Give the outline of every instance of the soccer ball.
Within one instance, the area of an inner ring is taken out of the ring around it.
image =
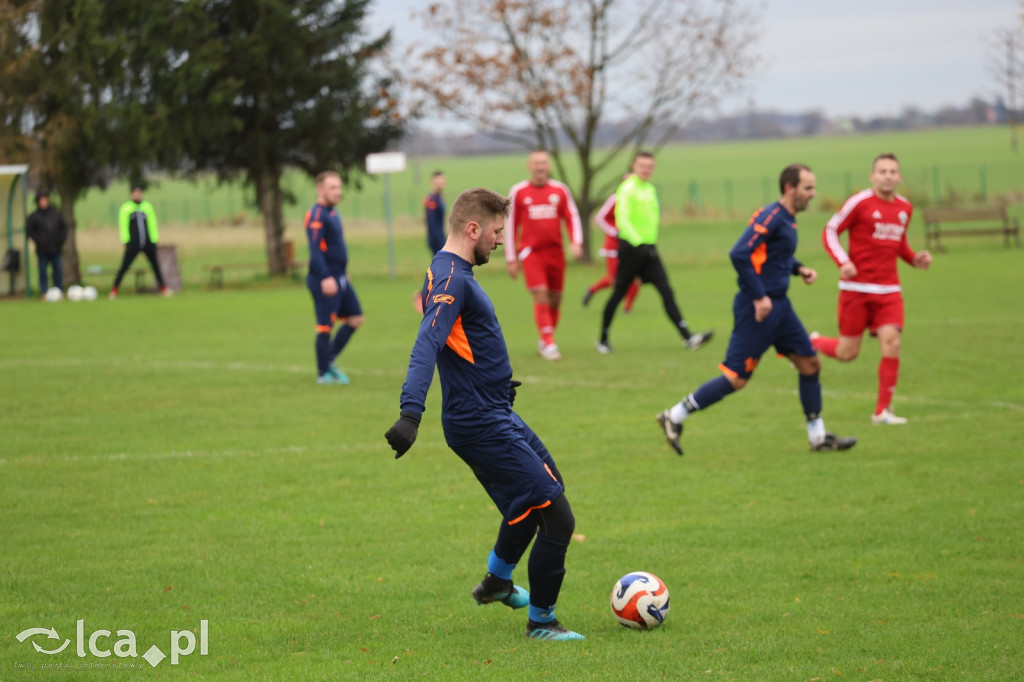
[[[68,288],[67,295],[68,300],[77,302],[83,300],[84,296],[84,289],[80,285],[74,284],[76,285],[72,285]]]
[[[627,574],[616,582],[611,593],[611,608],[616,619],[624,626],[636,629],[652,629],[662,624],[669,610],[669,591],[665,584],[656,576],[650,573],[637,571]]]
[[[97,289],[93,286],[89,285],[83,288],[83,292],[82,299],[88,301],[92,301],[96,300],[98,294]]]
[[[50,287],[47,291],[45,295],[45,300],[48,302],[60,302],[63,298],[63,293],[60,288],[54,287]]]

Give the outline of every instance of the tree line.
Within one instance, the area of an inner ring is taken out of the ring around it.
[[[396,77],[383,58],[391,33],[368,37],[364,27],[370,0],[146,0],[0,0],[0,156],[32,165],[36,186],[58,195],[70,233],[64,252],[65,281],[78,282],[81,276],[74,229],[75,202],[88,190],[121,178],[145,186],[148,169],[173,169],[184,176],[212,173],[220,180],[241,180],[253,193],[263,218],[269,272],[284,273],[286,266],[283,207],[294,199],[281,184],[285,168],[298,168],[312,175],[326,169],[338,170],[345,179],[362,167],[367,153],[380,151],[402,136],[407,124],[394,93]]]

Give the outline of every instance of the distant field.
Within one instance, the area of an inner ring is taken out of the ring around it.
[[[0,516],[4,524],[0,584],[0,680],[35,681],[42,664],[70,666],[45,679],[120,680],[140,670],[165,679],[266,680],[487,680],[884,682],[1018,680],[1024,675],[1024,472],[1024,384],[1020,380],[1024,251],[990,239],[951,240],[930,271],[903,270],[908,318],[896,411],[911,420],[903,428],[871,426],[878,348],[872,341],[853,365],[824,361],[825,418],[831,430],[861,438],[855,450],[840,454],[809,453],[793,369],[768,354],[747,389],[687,422],[682,459],[668,450],[652,416],[713,375],[725,349],[736,277],[725,256],[741,225],[697,221],[666,227],[661,250],[688,321],[719,334],[707,349],[684,350],[650,287],[641,292],[633,314],[616,318],[612,356],[594,352],[603,293],[586,309],[578,299],[602,267],[570,266],[559,340],[566,359],[554,365],[538,359],[529,295],[496,262],[477,270],[502,322],[520,388],[515,407],[546,441],[564,473],[577,524],[557,615],[588,639],[562,645],[524,640],[525,615],[500,606],[478,607],[468,593],[481,576],[500,519],[471,473],[445,446],[439,422],[440,391],[435,382],[416,446],[396,462],[382,436],[394,419],[417,320],[409,298],[421,281],[428,256],[419,230],[400,230],[397,243],[398,278],[389,280],[382,233],[360,228],[350,231],[353,280],[368,317],[340,363],[353,379],[347,388],[314,384],[312,304],[303,285],[259,280],[216,293],[192,285],[174,299],[133,295],[90,303],[0,301]],[[672,591],[666,625],[648,634],[616,625],[607,602],[614,580],[634,569],[656,572]],[[794,304],[810,329],[835,330],[836,273],[813,229],[802,226],[800,256],[822,273],[814,287],[793,283]],[[125,654],[100,659],[75,640],[78,620],[99,649],[112,649],[122,629],[135,633],[140,657],[152,644],[167,654],[171,631],[200,635],[207,620],[207,650],[151,666]],[[187,245],[187,264],[261,253],[259,230],[237,228],[189,233],[170,228],[169,237]],[[29,628],[54,628],[60,638],[15,638]],[[98,231],[88,253],[117,257]],[[525,585],[525,561],[515,574]]]
[[[820,198],[815,211],[833,211],[851,192],[864,187],[871,159],[880,152],[893,151],[901,158],[905,182],[902,190],[917,202],[972,203],[998,199],[1019,202],[1024,195],[1024,161],[1010,150],[1006,127],[975,127],[864,135],[677,145],[660,150],[655,180],[669,218],[732,218],[745,216],[757,206],[775,198],[777,175],[784,165],[796,161],[809,164],[817,172]],[[391,177],[393,214],[400,216],[419,217],[431,172],[439,168],[448,174],[450,197],[466,187],[480,185],[503,191],[525,177],[525,154],[478,157],[412,157],[407,171]],[[252,219],[251,201],[239,185],[219,186],[209,180],[196,183],[158,177],[147,195],[164,221],[184,224],[229,225]],[[78,204],[78,218],[83,228],[113,226],[117,208],[127,197],[127,185],[118,182],[105,191],[93,191]],[[348,186],[342,208],[348,220],[380,220],[385,215],[381,180],[365,177],[361,191]],[[313,198],[312,181],[298,173],[288,173],[285,184],[300,200],[288,212],[297,222]],[[603,179],[615,179],[625,170],[629,159],[623,158],[608,169]],[[568,168],[570,179],[577,169]]]

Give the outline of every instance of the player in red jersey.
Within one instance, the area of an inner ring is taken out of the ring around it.
[[[614,285],[618,266],[618,229],[615,222],[615,214],[616,196],[613,192],[604,203],[595,216],[595,222],[605,234],[604,242],[598,252],[606,261],[606,274],[588,288],[582,300],[583,306],[586,307],[596,292]],[[640,287],[639,281],[634,281],[627,291],[624,303],[624,312],[629,313],[632,308]],[[628,177],[628,172],[623,178]]]
[[[907,419],[893,415],[890,408],[898,376],[901,336],[904,320],[904,307],[896,261],[899,257],[916,268],[927,269],[933,260],[928,250],[913,252],[905,234],[914,210],[910,202],[894,190],[902,180],[896,155],[886,153],[875,158],[869,178],[871,188],[853,195],[828,222],[823,234],[824,247],[839,267],[839,337],[824,337],[812,331],[812,346],[819,352],[842,361],[851,361],[859,355],[864,329],[879,339],[882,355],[878,371],[878,398],[872,420],[874,424],[905,424]],[[843,248],[839,236],[848,231],[848,250]]]
[[[539,334],[538,353],[547,360],[560,360],[561,356],[553,335],[559,319],[565,272],[565,260],[561,230],[563,221],[570,236],[570,250],[575,259],[582,254],[582,229],[578,212],[569,189],[565,184],[550,179],[550,164],[547,152],[539,150],[530,153],[527,164],[529,179],[513,186],[510,191],[511,208],[506,225],[506,234],[510,235],[510,241],[505,247],[507,271],[514,280],[522,269],[527,289],[534,299],[534,315]]]

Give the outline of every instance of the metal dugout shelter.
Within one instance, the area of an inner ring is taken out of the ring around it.
[[[20,272],[7,272],[6,291],[0,291],[3,294],[12,295],[16,293],[19,281],[24,283],[26,297],[32,294],[30,271],[31,265],[26,228],[28,198],[27,179],[28,165],[0,165],[0,214],[4,221],[4,231],[7,251],[14,249],[20,251]]]

